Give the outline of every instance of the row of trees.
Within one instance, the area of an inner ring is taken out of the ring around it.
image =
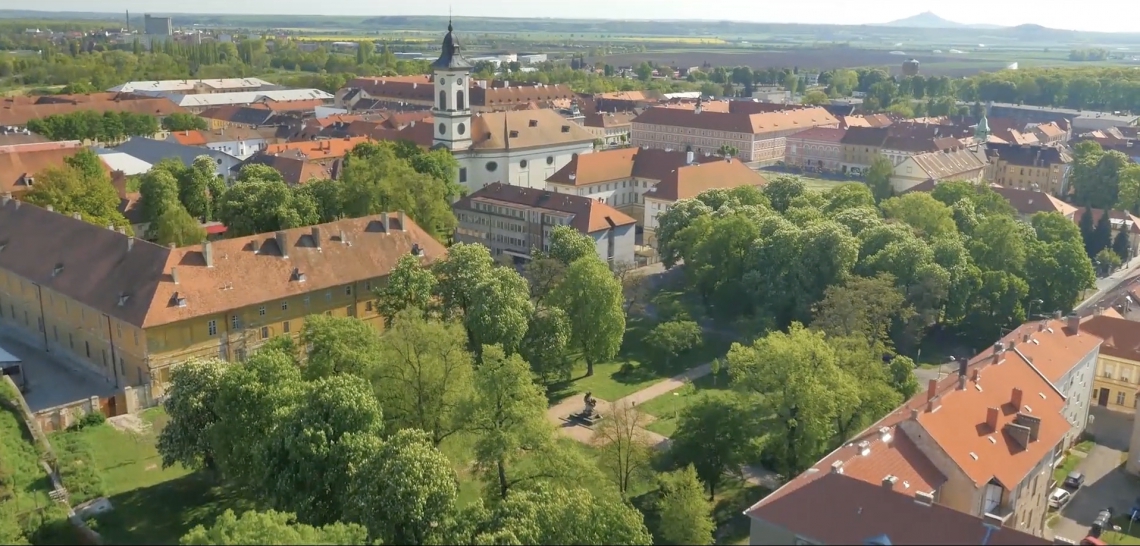
[[[658,244],[666,267],[683,259],[687,280],[713,313],[721,318],[740,321],[756,331],[785,330],[794,322],[809,323],[814,310],[832,287],[845,286],[852,278],[890,274],[905,300],[891,320],[890,345],[910,353],[933,325],[950,328],[979,345],[999,334],[1001,329],[1023,323],[1032,301],[1039,312],[1071,309],[1082,290],[1092,285],[1094,273],[1078,227],[1059,214],[1038,214],[1028,223],[1019,221],[1009,203],[988,188],[963,182],[940,183],[933,193],[913,193],[877,201],[869,188],[861,184],[845,184],[824,193],[809,192],[795,177],[779,177],[761,192],[751,189],[715,190],[679,204],[659,218]],[[854,291],[868,286],[856,283],[848,294],[851,301],[869,305],[873,295]]]
[[[302,352],[286,337],[274,339],[239,367],[218,361],[196,361],[175,368],[166,406],[171,419],[158,440],[164,463],[203,469],[265,509],[282,511],[223,516],[213,527],[194,529],[183,543],[218,544],[230,537],[250,537],[259,527],[284,540],[365,540],[405,544],[444,543],[549,544],[583,543],[650,544],[652,540],[638,510],[622,498],[620,464],[599,466],[563,443],[547,419],[545,390],[536,381],[568,345],[597,359],[612,357],[625,332],[620,283],[597,255],[591,239],[561,226],[542,262],[524,278],[511,267],[497,267],[485,246],[455,244],[447,257],[426,269],[411,255],[401,258],[385,287],[378,290],[376,304],[389,326],[383,337],[360,319],[308,316],[299,338]],[[704,528],[703,544],[712,541],[708,504],[699,501],[701,487],[692,469],[668,475],[658,507],[671,521],[658,539],[676,541]],[[466,506],[458,505],[456,468],[470,469],[486,486],[482,499]],[[447,459],[439,446],[458,434],[472,437],[474,461]],[[568,328],[547,336],[541,316],[560,316]]]
[[[159,131],[159,123],[154,116],[147,114],[138,114],[126,111],[120,112],[107,111],[102,113],[92,110],[83,110],[65,114],[60,114],[30,120],[27,124],[28,130],[46,137],[51,140],[90,140],[111,143],[118,142],[130,136],[151,136]]]

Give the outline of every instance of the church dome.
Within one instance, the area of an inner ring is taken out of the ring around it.
[[[471,65],[462,57],[458,40],[454,35],[452,23],[449,20],[448,31],[443,39],[441,47],[441,56],[432,64],[432,68],[443,69],[471,68]]]

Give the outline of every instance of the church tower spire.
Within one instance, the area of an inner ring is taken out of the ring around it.
[[[470,85],[469,78],[472,65],[462,56],[459,42],[454,34],[452,22],[449,16],[448,31],[442,42],[440,56],[432,65],[434,77],[435,104],[432,111],[435,124],[433,140],[433,146],[444,147],[454,152],[470,148],[471,144],[470,128],[471,122],[471,114],[468,96]]]

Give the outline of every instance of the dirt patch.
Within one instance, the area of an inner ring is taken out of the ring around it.
[[[137,415],[131,414],[125,414],[109,418],[107,421],[112,427],[123,432],[138,434],[142,434],[148,432],[151,428],[150,423],[141,419]]]

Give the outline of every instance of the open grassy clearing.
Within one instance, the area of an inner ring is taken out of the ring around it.
[[[653,416],[657,419],[646,427],[650,431],[670,437],[675,433],[678,423],[678,416],[683,413],[689,407],[710,396],[714,396],[728,389],[729,381],[728,374],[723,372],[715,375],[711,374],[697,379],[672,393],[661,396],[639,405],[638,410]]]

